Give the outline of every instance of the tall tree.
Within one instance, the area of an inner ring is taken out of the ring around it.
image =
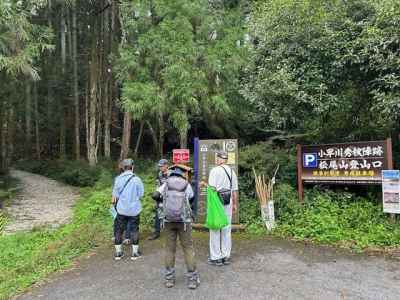
[[[73,75],[73,86],[74,108],[74,126],[75,156],[77,160],[80,160],[81,155],[80,144],[80,104],[79,89],[78,66],[78,38],[77,15],[77,9],[78,9],[76,1],[72,7],[72,29],[71,27],[72,35],[72,53]]]
[[[222,6],[217,8],[210,5],[209,1],[162,1],[156,2],[143,0],[133,4],[129,1],[123,1],[122,11],[123,39],[120,52],[121,57],[118,69],[119,77],[123,84],[122,99],[124,108],[132,113],[135,119],[141,119],[149,116],[159,130],[158,138],[160,143],[164,143],[164,134],[165,122],[170,122],[178,133],[180,146],[187,147],[191,118],[202,114],[203,109],[212,110],[214,114],[227,114],[230,110],[227,97],[228,86],[237,78],[237,74],[232,76],[232,71],[240,68],[245,49],[239,45],[243,37],[243,31],[226,27],[232,15],[239,16],[236,23],[243,24],[243,20],[240,16],[238,6],[233,11]]]
[[[42,1],[30,1],[28,4],[21,1],[0,1],[0,36],[0,76],[3,82],[8,82],[7,86],[12,86],[20,81],[24,77],[29,77],[35,80],[39,78],[35,65],[36,60],[44,50],[52,48],[50,44],[51,34],[49,30],[42,26],[32,24],[30,18],[35,12],[42,5]],[[15,113],[14,103],[12,101],[12,97],[7,97],[2,100],[2,107],[0,115],[0,145],[2,146],[0,158],[0,174],[6,172],[10,159],[13,146],[9,143],[14,143]],[[14,89],[13,93],[18,93]]]
[[[397,106],[393,103],[399,103],[399,65],[393,62],[399,59],[399,43],[395,42],[399,37],[399,31],[395,29],[395,23],[400,21],[399,4],[396,0],[379,2],[367,0],[343,1],[303,1],[269,0],[259,3],[251,18],[251,34],[253,41],[251,49],[251,58],[243,88],[243,96],[255,107],[251,118],[254,126],[263,129],[278,129],[286,131],[297,131],[317,136],[323,141],[346,139],[354,140],[384,138],[389,134],[399,116]]]

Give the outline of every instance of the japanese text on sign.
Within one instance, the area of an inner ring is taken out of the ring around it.
[[[306,182],[335,182],[340,183],[352,180],[352,183],[379,183],[382,170],[387,167],[388,162],[386,141],[374,141],[372,142],[361,142],[345,144],[318,145],[310,146],[301,146],[302,167],[301,169],[302,179]]]
[[[188,163],[190,160],[190,153],[189,149],[174,149],[173,152],[173,162],[177,164],[180,163]]]

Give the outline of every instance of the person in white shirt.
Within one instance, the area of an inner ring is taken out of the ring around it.
[[[229,221],[229,225],[219,230],[210,230],[210,251],[209,264],[220,266],[230,264],[230,260],[232,244],[231,239],[231,227],[232,215],[236,212],[238,204],[238,180],[237,175],[233,169],[226,164],[229,155],[224,151],[217,152],[216,166],[210,172],[208,180],[208,185],[216,189],[219,194],[224,206],[224,209]]]

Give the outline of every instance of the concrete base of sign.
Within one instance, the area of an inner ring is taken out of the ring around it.
[[[245,225],[241,224],[232,224],[232,231],[244,231],[246,227]],[[203,225],[205,224],[197,223],[193,223],[192,226],[193,229],[200,230],[209,230]]]

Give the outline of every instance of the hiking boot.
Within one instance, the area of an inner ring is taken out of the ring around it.
[[[172,288],[175,284],[175,269],[173,268],[166,268],[165,273],[165,282],[164,280],[165,287],[170,288]]]
[[[165,287],[167,288],[171,288],[174,287],[175,283],[175,280],[173,279],[166,279],[164,285],[165,283]]]
[[[114,255],[114,259],[117,261],[122,259],[124,255],[123,252],[116,252]]]
[[[223,260],[221,259],[214,260],[208,259],[208,264],[216,266],[222,266],[223,264]]]
[[[224,265],[230,265],[231,263],[231,261],[229,257],[225,257],[227,258],[223,258],[222,261]]]
[[[137,252],[132,254],[131,256],[131,260],[135,260],[139,259],[142,255],[140,251]]]
[[[159,238],[160,237],[160,233],[158,232],[157,232],[153,233],[153,234],[149,236],[148,240],[155,240]]]
[[[189,289],[196,289],[200,284],[200,280],[199,276],[197,272],[193,272],[195,273],[191,273],[188,277],[188,281],[187,286]]]

